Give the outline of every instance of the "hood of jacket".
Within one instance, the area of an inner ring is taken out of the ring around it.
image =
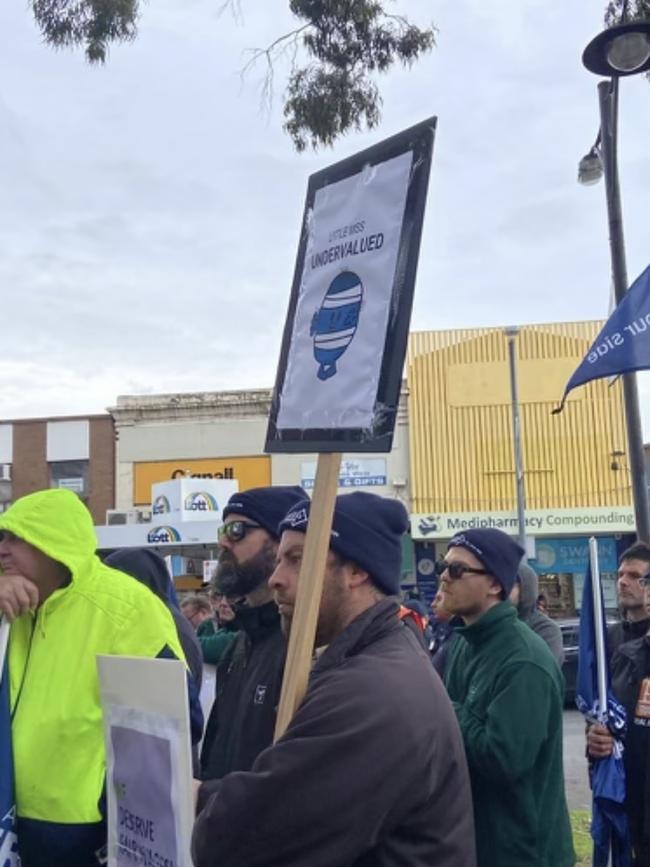
[[[91,514],[77,495],[66,489],[49,489],[27,495],[19,499],[0,515],[0,530],[6,530],[33,546],[51,558],[63,564],[70,571],[73,583],[89,568],[95,556],[97,542]]]
[[[176,595],[168,569],[162,557],[154,551],[144,548],[125,548],[113,552],[104,559],[104,563],[129,575],[145,585],[168,606],[177,608]]]
[[[519,617],[524,620],[530,616],[536,609],[537,598],[539,593],[539,582],[537,574],[528,564],[523,563],[519,566],[517,577],[520,587],[520,596],[517,608]]]

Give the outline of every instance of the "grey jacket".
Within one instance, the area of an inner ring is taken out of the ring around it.
[[[564,661],[564,651],[561,630],[557,623],[536,608],[536,604],[539,591],[538,575],[528,564],[521,563],[518,572],[518,577],[521,589],[519,603],[517,607],[519,619],[524,622],[545,641],[559,665],[561,667]]]

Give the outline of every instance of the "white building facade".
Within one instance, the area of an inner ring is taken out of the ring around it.
[[[116,406],[109,409],[115,423],[116,439],[116,509],[127,511],[137,508],[147,510],[151,505],[151,485],[177,478],[221,478],[238,480],[240,490],[256,486],[302,484],[308,491],[313,485],[317,456],[313,454],[267,455],[263,451],[272,391],[265,389],[255,390],[118,397]],[[341,493],[359,489],[398,499],[410,510],[408,434],[405,391],[401,396],[393,448],[389,454],[343,454],[339,489]]]

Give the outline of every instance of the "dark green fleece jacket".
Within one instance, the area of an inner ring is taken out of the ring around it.
[[[564,788],[562,749],[563,678],[551,653],[543,640],[517,619],[517,611],[508,601],[492,608],[473,624],[458,630],[460,637],[453,648],[446,675],[446,685],[457,714],[465,746],[472,786],[479,867],[567,867],[575,862]]]

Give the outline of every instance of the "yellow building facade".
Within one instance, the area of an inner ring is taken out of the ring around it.
[[[554,414],[570,377],[585,355],[604,323],[592,321],[522,326],[516,339],[516,353],[529,553],[540,573],[544,565],[567,569],[571,564],[570,540],[580,547],[589,535],[601,536],[606,569],[613,569],[620,541],[635,531],[621,383],[598,380],[572,391],[561,414]],[[460,330],[415,332],[410,335],[407,363],[412,531],[413,541],[428,542],[431,549],[468,527],[495,526],[513,535],[518,533],[511,388],[507,338],[502,327]]]

